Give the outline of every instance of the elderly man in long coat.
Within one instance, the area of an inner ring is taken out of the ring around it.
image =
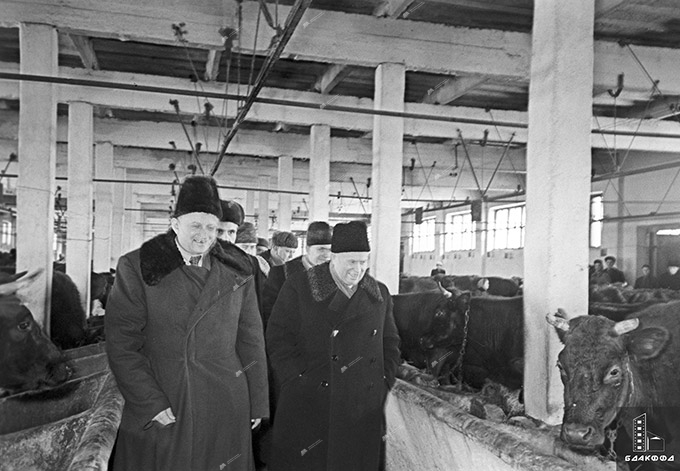
[[[399,339],[392,312],[392,302],[388,289],[366,273],[370,249],[364,222],[353,221],[336,225],[333,232],[331,261],[291,275],[283,285],[273,309],[266,333],[268,355],[280,390],[273,430],[273,448],[268,471],[375,471],[379,469],[384,433],[384,404],[388,391],[393,385],[400,356],[398,347]]]
[[[247,259],[237,256],[242,251],[215,243],[218,222],[221,212],[216,183],[211,177],[195,176],[186,178],[179,193],[171,230],[144,243],[141,248],[121,257],[106,313],[107,350],[110,365],[125,401],[114,458],[114,470],[202,471],[213,470],[250,471],[254,469],[251,446],[250,426],[268,415],[267,371],[262,328],[252,277]]]

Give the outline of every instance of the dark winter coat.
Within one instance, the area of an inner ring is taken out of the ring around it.
[[[651,289],[658,288],[659,284],[657,278],[651,274],[637,278],[634,287],[636,289]]]
[[[660,275],[658,279],[659,287],[669,289],[676,290],[680,290],[680,270],[675,275],[671,275],[669,272],[665,272]]]
[[[264,285],[262,296],[262,311],[265,328],[279,293],[283,284],[288,277],[295,273],[307,271],[302,261],[302,255],[289,261],[282,265],[272,267]]]
[[[109,362],[125,401],[114,460],[115,470],[175,470],[180,471],[253,470],[250,419],[268,416],[267,374],[261,322],[248,261],[230,248],[215,244],[210,252],[211,270],[185,266],[171,231],[143,244],[141,248],[121,257],[105,318]],[[175,413],[176,423],[163,427],[151,420],[168,406]],[[195,270],[203,270],[203,288],[196,281]]]
[[[398,334],[392,313],[391,297],[386,287],[367,274],[362,279],[355,293],[350,300],[338,289],[330,273],[329,264],[325,263],[291,276],[285,281],[274,307],[267,331],[267,348],[272,368],[281,387],[273,430],[273,449],[268,469],[272,471],[350,471],[378,471],[384,432],[384,402],[389,389],[393,384],[400,356]]]

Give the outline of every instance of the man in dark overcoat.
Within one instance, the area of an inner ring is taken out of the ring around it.
[[[379,469],[384,440],[384,404],[388,392],[394,383],[396,370],[400,360],[399,337],[392,313],[392,301],[387,287],[366,273],[370,251],[365,224],[359,221],[336,225],[333,232],[331,261],[290,276],[283,285],[270,317],[266,335],[270,363],[280,389],[273,429],[273,445],[268,471],[375,471]]]
[[[216,183],[211,177],[193,176],[187,178],[180,189],[170,231],[145,242],[140,248],[121,257],[107,307],[105,322],[109,363],[125,401],[114,457],[114,470],[202,471],[213,470],[250,471],[254,469],[251,446],[251,427],[268,415],[267,373],[261,320],[258,311],[253,279],[247,259],[238,257],[215,242],[221,209]]]
[[[285,264],[287,261],[291,260],[298,246],[298,241],[296,236],[292,232],[284,231],[278,231],[272,237],[271,249],[261,253],[261,256],[271,267]]]
[[[314,221],[308,225],[306,236],[306,253],[290,260],[283,265],[278,265],[272,267],[264,285],[262,300],[262,311],[265,328],[272,309],[283,284],[287,278],[295,273],[308,270],[312,267],[330,261],[332,229],[329,224],[323,221]]]

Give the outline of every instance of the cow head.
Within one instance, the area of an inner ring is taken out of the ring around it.
[[[0,332],[0,394],[21,392],[25,390],[42,389],[60,384],[69,378],[71,371],[62,354],[44,333],[31,314],[18,297],[16,291],[26,285],[27,280],[16,280],[12,279],[7,283],[0,285]],[[33,279],[38,274],[33,274]]]
[[[460,331],[461,335],[465,317],[465,313],[469,311],[470,297],[470,293],[466,292],[460,292],[453,288],[451,292],[438,284],[440,291],[444,296],[438,303],[430,326],[420,338],[420,344],[421,348],[428,350],[445,347],[451,345],[456,333]]]
[[[558,358],[558,366],[564,386],[564,400],[565,406],[561,437],[572,448],[592,451],[604,443],[605,429],[616,417],[621,407],[628,405],[635,386],[635,361],[649,359],[658,355],[670,338],[668,331],[659,327],[639,328],[639,318],[629,319],[617,323],[601,316],[580,316],[568,321],[564,312],[560,309],[556,315],[548,315],[548,322],[554,326],[564,347]]]

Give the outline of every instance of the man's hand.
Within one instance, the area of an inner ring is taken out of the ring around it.
[[[253,430],[259,426],[262,420],[261,418],[257,418],[255,419],[251,419],[251,429],[253,429]]]
[[[172,408],[168,408],[156,415],[153,420],[157,422],[163,426],[167,426],[168,425],[176,422],[176,419],[171,409]]]

